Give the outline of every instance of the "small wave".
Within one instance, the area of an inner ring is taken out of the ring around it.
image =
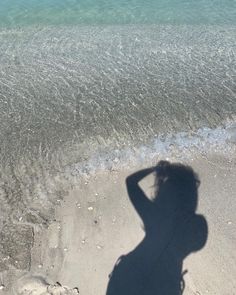
[[[126,148],[121,150],[117,149],[95,153],[89,160],[71,165],[66,168],[66,173],[73,176],[94,174],[99,170],[116,170],[146,163],[147,164],[151,164],[156,162],[160,159],[166,158],[171,159],[186,160],[193,157],[193,152],[203,154],[215,153],[223,155],[232,156],[235,152],[236,147],[235,143],[236,135],[236,127],[235,123],[228,123],[226,126],[213,129],[209,128],[202,128],[195,132],[190,133],[188,132],[182,132],[174,134],[165,135],[159,135],[152,139],[149,144]]]

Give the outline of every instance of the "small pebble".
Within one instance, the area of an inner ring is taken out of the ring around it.
[[[79,294],[79,290],[76,286],[73,290],[76,294]]]
[[[43,266],[44,265],[40,264],[39,263],[38,268],[42,268]]]
[[[95,193],[95,196],[98,196],[98,193]]]
[[[96,248],[100,250],[100,249],[104,248],[100,245],[97,245]]]
[[[88,210],[91,211],[95,208],[92,207],[88,207]]]
[[[64,251],[67,252],[68,250],[68,248],[64,248]]]
[[[80,203],[76,203],[76,206],[79,208],[81,208],[81,204]]]
[[[230,225],[232,224],[232,221],[228,221],[227,224]]]
[[[119,161],[118,157],[117,159],[116,157],[113,161],[114,163],[118,163]]]
[[[85,240],[82,240],[81,243],[84,244],[85,244]]]
[[[1,284],[0,286],[0,290],[4,290],[5,289],[5,285]]]

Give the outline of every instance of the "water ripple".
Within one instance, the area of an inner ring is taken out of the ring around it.
[[[1,131],[2,153],[16,159],[28,153],[37,155],[39,146],[45,151],[53,151],[71,142],[78,141],[86,146],[87,140],[93,139],[95,148],[97,138],[102,138],[104,143],[118,145],[129,142],[134,144],[145,140],[158,133],[195,130],[204,126],[214,127],[234,118],[236,109],[235,97],[236,93],[235,80],[235,41],[236,32],[234,27],[200,26],[122,26],[112,26],[108,27],[60,27],[0,30],[0,79]]]

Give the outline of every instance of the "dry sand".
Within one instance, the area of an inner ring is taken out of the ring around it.
[[[56,220],[46,229],[35,229],[34,236],[35,240],[31,260],[31,271],[14,283],[14,293],[10,286],[10,278],[15,277],[15,273],[10,275],[9,271],[3,274],[0,294],[38,295],[49,294],[78,294],[91,295],[105,295],[109,277],[115,263],[120,256],[129,252],[144,238],[144,232],[141,221],[130,202],[126,192],[125,179],[129,174],[141,168],[137,167],[131,170],[99,172],[88,180],[80,180],[58,207],[56,211]],[[236,214],[236,180],[236,161],[215,155],[210,157],[195,155],[194,159],[187,161],[198,174],[201,181],[199,192],[199,200],[198,213],[203,214],[207,221],[209,230],[207,244],[200,251],[190,255],[185,259],[183,269],[189,270],[184,277],[186,285],[184,295],[208,294],[231,295],[236,294]],[[152,196],[153,177],[149,176],[141,184],[147,195]],[[60,281],[60,285],[55,283]]]

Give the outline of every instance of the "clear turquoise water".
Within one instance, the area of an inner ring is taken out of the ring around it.
[[[77,0],[7,0],[0,0],[0,26],[42,25],[57,25],[86,24],[180,24],[236,24],[236,1],[234,0],[147,0]]]

